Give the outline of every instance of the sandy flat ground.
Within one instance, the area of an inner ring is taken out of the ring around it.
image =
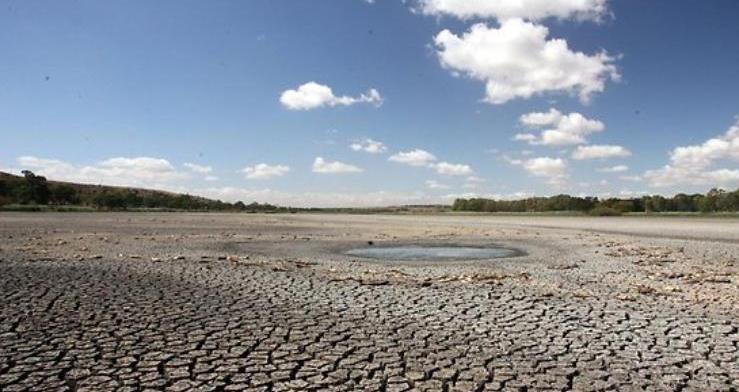
[[[310,390],[738,390],[739,382],[739,219],[628,217],[614,218],[504,216],[292,215],[115,213],[55,214],[2,213],[0,225],[0,390]],[[501,245],[521,250],[520,256],[506,259],[444,262],[373,260],[347,256],[343,252],[355,247],[398,245]]]

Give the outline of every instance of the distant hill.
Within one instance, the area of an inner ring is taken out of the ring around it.
[[[300,208],[275,206],[267,203],[262,204],[254,202],[247,204],[240,202],[230,203],[203,197],[151,189],[76,183],[50,180],[26,170],[23,177],[0,171],[0,209],[27,210],[37,210],[40,205],[55,209],[64,209],[71,206],[79,206],[103,210],[185,210],[208,211],[263,212],[324,212],[366,214],[389,213],[427,213],[447,211],[451,208],[447,205],[415,205],[369,208]]]
[[[253,203],[247,205],[242,202],[230,203],[203,197],[164,191],[139,188],[102,185],[85,184],[48,180],[29,171],[24,171],[24,175],[20,176],[0,171],[0,206],[15,205],[60,206],[82,206],[113,210],[146,209],[197,210],[224,211],[274,212],[286,212],[292,209],[265,204]]]
[[[47,183],[49,187],[67,186],[72,188],[81,196],[91,196],[104,191],[130,191],[142,195],[178,196],[178,193],[166,191],[141,188],[105,185],[74,183],[72,182],[58,181],[47,179]],[[0,181],[21,181],[25,179],[25,177],[12,174],[0,171]],[[213,200],[201,197],[195,196],[193,197],[207,201],[209,200],[213,202]]]

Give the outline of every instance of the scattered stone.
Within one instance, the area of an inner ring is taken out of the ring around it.
[[[576,264],[572,263],[573,264],[564,264],[552,265],[548,267],[549,269],[556,270],[563,270],[576,269],[580,267]]]
[[[634,286],[635,290],[640,294],[652,294],[656,293],[656,290],[652,287],[641,284],[637,284],[635,285]]]
[[[723,276],[711,276],[703,279],[703,282],[710,283],[732,283],[731,279],[727,277]]]
[[[388,285],[390,282],[388,280],[380,279],[362,279],[359,281],[361,285],[370,286],[377,286]]]

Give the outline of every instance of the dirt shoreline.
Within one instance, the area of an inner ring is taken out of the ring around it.
[[[179,214],[167,213],[1,213],[0,218],[0,312],[0,390],[138,390],[147,388],[175,390],[253,390],[322,389],[345,390],[739,390],[739,219],[633,217],[629,218],[469,216]],[[527,253],[513,258],[477,261],[413,262],[379,261],[346,256],[344,250],[370,242],[380,245],[417,243],[494,244],[521,249]]]

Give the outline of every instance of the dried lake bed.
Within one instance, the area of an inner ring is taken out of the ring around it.
[[[0,226],[0,391],[52,390],[386,390],[472,391],[495,390],[739,390],[739,220],[728,218],[630,217],[608,218],[527,216],[395,215],[284,215],[145,213],[1,213]],[[498,246],[518,251],[504,258],[428,260],[388,260],[347,255],[354,248],[448,246],[480,249]]]

